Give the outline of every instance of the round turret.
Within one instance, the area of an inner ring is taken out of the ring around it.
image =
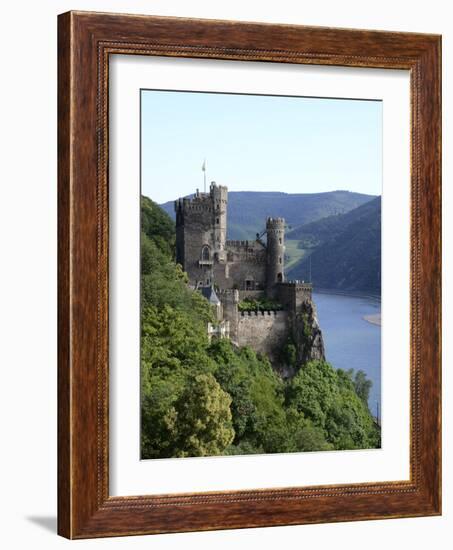
[[[214,252],[220,261],[224,261],[226,257],[225,247],[227,230],[227,210],[228,192],[227,187],[219,185],[211,181],[210,194],[212,205],[213,244]]]
[[[266,279],[266,286],[268,294],[271,295],[276,283],[284,282],[284,243],[285,221],[283,218],[268,218],[266,222],[267,244],[267,256]]]

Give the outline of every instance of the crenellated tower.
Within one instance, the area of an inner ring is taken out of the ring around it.
[[[284,243],[285,221],[282,217],[274,218],[269,217],[266,222],[267,244],[266,284],[267,294],[272,296],[276,283],[284,283],[284,252],[285,248]]]
[[[213,252],[217,260],[222,261],[226,260],[226,253],[225,249],[227,230],[227,210],[228,190],[226,186],[217,185],[212,181],[210,188],[210,194],[213,210]]]
[[[228,188],[212,182],[208,193],[196,192],[193,198],[183,198],[175,201],[176,222],[176,259],[187,273],[190,286],[200,291],[215,310],[216,321],[207,326],[209,338],[228,338],[238,347],[248,346],[269,357],[274,368],[285,378],[294,376],[300,366],[310,361],[324,358],[324,345],[312,296],[312,285],[303,281],[285,281],[284,268],[285,240],[285,219],[278,217],[269,217],[266,221],[267,243],[258,232],[255,239],[239,240],[227,240],[227,214]],[[289,337],[296,347],[297,365],[282,363],[281,347],[287,344]],[[247,302],[254,305],[248,309]]]
[[[174,204],[176,216],[176,261],[182,265],[194,285],[210,285],[213,280],[213,265],[217,262],[224,262],[226,258],[226,252],[225,248],[227,227],[227,187],[211,182],[209,193],[200,193],[198,188],[193,198],[184,198],[176,200]]]

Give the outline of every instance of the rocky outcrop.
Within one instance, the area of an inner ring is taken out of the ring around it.
[[[268,310],[258,309],[247,311],[239,311],[240,291],[232,289],[224,289],[217,292],[223,308],[223,318],[229,322],[229,337],[235,346],[240,347],[249,346],[257,352],[267,356],[271,363],[274,370],[284,379],[292,378],[307,362],[315,360],[325,360],[324,343],[321,329],[318,321],[315,304],[312,297],[311,284],[295,281],[276,285],[278,303],[282,309],[276,310]],[[262,292],[253,294],[254,299],[265,298],[266,294]]]
[[[300,305],[293,321],[293,335],[297,352],[297,365],[302,366],[310,361],[317,360],[325,360],[325,351],[322,333],[317,316],[316,307],[312,299],[306,299]]]
[[[291,315],[289,320],[290,332],[290,336],[286,343],[282,342],[281,353],[276,358],[276,360],[271,360],[274,370],[284,379],[289,379],[296,375],[301,368],[310,361],[317,360],[325,360],[325,352],[322,332],[317,318],[316,307],[311,297],[306,297],[303,301],[298,304],[296,312]]]

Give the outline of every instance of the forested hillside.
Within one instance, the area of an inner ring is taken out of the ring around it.
[[[340,213],[326,217],[320,219],[297,227],[287,233],[286,238],[290,240],[299,240],[301,248],[309,248],[318,246],[346,229],[351,223],[372,218],[380,213],[380,206],[381,198],[377,197],[345,213]]]
[[[345,214],[325,218],[296,229],[287,236],[291,239],[299,239],[299,247],[310,250],[312,254],[307,254],[288,271],[288,278],[309,280],[311,271],[311,280],[315,287],[345,291],[359,291],[380,294],[381,290],[381,199],[379,197]]]
[[[374,196],[340,190],[331,192],[302,194],[290,194],[278,192],[228,192],[228,239],[254,239],[256,234],[265,228],[266,218],[270,216],[285,218],[287,225],[292,228],[329,216],[347,212],[372,199]],[[160,205],[174,220],[174,211],[173,202],[171,201]]]
[[[186,275],[174,261],[174,223],[152,200],[142,198],[141,270],[142,274],[141,354],[141,458],[157,458],[346,449],[372,448],[380,446],[380,433],[367,408],[369,385],[360,370],[357,374],[334,369],[324,361],[306,364],[291,381],[285,382],[275,373],[268,359],[257,355],[251,348],[235,349],[228,340],[208,341],[206,323],[213,318],[210,306],[201,294],[188,288]],[[281,353],[294,362],[290,341]]]

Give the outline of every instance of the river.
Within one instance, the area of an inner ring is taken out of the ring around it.
[[[320,326],[323,334],[327,361],[335,368],[360,370],[364,371],[373,384],[370,393],[368,404],[372,414],[376,415],[377,407],[381,408],[381,326],[365,321],[364,316],[380,314],[380,302],[371,298],[314,292],[313,296],[317,309]]]

